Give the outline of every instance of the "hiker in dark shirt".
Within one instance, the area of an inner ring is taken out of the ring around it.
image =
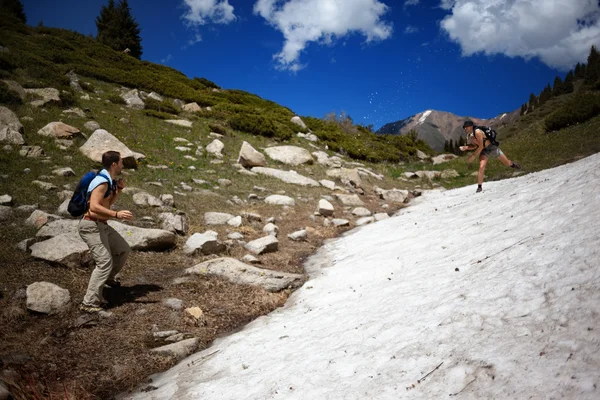
[[[499,149],[499,144],[495,139],[495,135],[488,137],[485,131],[494,131],[486,127],[475,126],[472,121],[468,120],[464,122],[463,127],[467,136],[467,145],[458,147],[462,151],[475,151],[467,160],[470,163],[474,161],[477,156],[479,156],[478,187],[476,193],[481,192],[485,169],[490,156],[497,158],[501,163],[510,168],[517,169],[521,168],[519,164],[508,159],[504,153]]]

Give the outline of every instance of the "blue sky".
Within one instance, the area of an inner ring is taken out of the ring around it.
[[[558,75],[562,77],[578,62],[585,62],[592,44],[600,45],[600,6],[593,0],[515,0],[503,2],[492,0],[192,0],[159,1],[128,0],[133,16],[140,25],[144,60],[167,65],[181,71],[190,77],[206,77],[224,88],[245,90],[288,107],[299,115],[322,117],[330,112],[344,112],[356,122],[376,127],[430,109],[452,112],[459,115],[486,118],[519,108],[532,91],[537,94]],[[30,26],[42,21],[44,25],[69,29],[86,34],[96,35],[95,19],[106,0],[22,0]]]

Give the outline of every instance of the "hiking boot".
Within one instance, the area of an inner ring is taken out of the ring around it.
[[[121,282],[118,280],[113,279],[105,282],[105,286],[107,286],[110,288],[120,288],[121,286]]]
[[[476,189],[476,193],[482,192],[482,186],[478,186],[477,191]]]
[[[105,310],[100,306],[94,306],[82,304],[80,306],[80,310],[87,313],[98,313]]]
[[[519,165],[517,162],[512,162],[512,165],[510,167],[514,169],[521,169],[520,163]]]

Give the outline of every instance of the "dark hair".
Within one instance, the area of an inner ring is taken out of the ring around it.
[[[469,120],[466,120],[463,125],[463,128],[471,126],[475,126],[474,125],[473,121]]]
[[[120,153],[115,151],[106,151],[102,156],[102,164],[105,169],[109,169],[113,163],[118,163],[121,157],[120,158]]]

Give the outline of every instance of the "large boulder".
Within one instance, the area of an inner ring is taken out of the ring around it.
[[[77,233],[70,232],[61,234],[44,241],[35,243],[30,247],[31,255],[35,258],[69,267],[76,268],[89,263],[91,259],[88,247],[79,236]]]
[[[307,129],[307,127],[303,121],[299,116],[295,116],[291,118],[291,122],[299,126],[304,129]]]
[[[271,252],[274,252],[278,250],[278,240],[273,236],[269,235],[249,242],[244,246],[247,250],[257,255],[263,254]]]
[[[186,242],[183,250],[185,254],[192,256],[198,254],[208,255],[220,253],[226,250],[226,246],[218,241],[216,232],[210,231],[203,233],[194,233]]]
[[[55,139],[70,139],[76,136],[81,134],[80,130],[77,128],[66,124],[62,122],[51,122],[36,132],[41,136],[51,137]]]
[[[140,110],[144,109],[145,105],[144,101],[141,98],[138,89],[134,89],[121,94],[121,96],[125,101],[128,107],[135,109]]]
[[[292,165],[297,166],[306,163],[311,164],[313,163],[313,159],[309,151],[301,147],[293,146],[285,145],[287,146],[281,146],[271,147],[264,150],[270,158],[288,165]]]
[[[377,192],[383,200],[390,202],[400,203],[404,203],[408,197],[409,193],[408,190],[403,190],[397,189],[385,190],[381,189]]]
[[[206,147],[206,151],[210,154],[218,158],[222,158],[223,156],[222,151],[224,148],[224,144],[220,140],[216,139],[208,145]]]
[[[144,191],[141,191],[134,194],[132,199],[136,205],[144,207],[161,207],[165,204],[159,199]]]
[[[336,168],[333,169],[330,169],[326,171],[327,176],[337,178],[345,185],[358,188],[362,187],[362,181],[359,174],[358,169]]]
[[[97,163],[101,163],[102,156],[105,152],[110,150],[120,152],[125,168],[137,168],[137,160],[145,157],[143,154],[135,153],[113,135],[103,129],[99,129],[94,132],[79,150],[86,156]]]
[[[25,143],[22,135],[24,128],[17,116],[13,111],[5,107],[0,106],[0,144],[10,144],[21,145]]]
[[[276,169],[263,167],[255,167],[251,169],[252,172],[273,177],[281,180],[287,183],[295,184],[303,186],[308,186],[319,187],[320,185],[317,181],[299,174],[294,171],[284,171]]]
[[[161,229],[172,232],[181,235],[186,235],[188,228],[188,220],[186,214],[183,212],[179,212],[175,213],[162,213],[158,215],[158,218],[161,223]]]
[[[70,295],[69,291],[49,282],[35,282],[35,283],[28,285],[26,291],[27,300],[26,301],[28,309],[37,312],[47,314],[55,314],[63,312],[68,309],[70,301]]]
[[[325,199],[320,199],[318,205],[318,213],[324,216],[332,216],[334,212],[334,207],[330,202]]]
[[[41,239],[48,239],[63,234],[71,233],[78,236],[78,229],[79,219],[57,219],[60,217],[47,214],[40,210],[35,210],[25,223],[35,224],[39,229],[35,236]]]
[[[42,99],[31,102],[31,104],[38,107],[43,105],[49,102],[54,102],[58,103],[61,101],[60,97],[60,93],[58,89],[52,88],[39,88],[35,89],[24,89],[27,94],[32,94],[41,97]]]
[[[253,148],[248,142],[244,141],[241,147],[238,158],[237,162],[241,165],[246,168],[261,166],[265,166],[267,163],[264,155],[258,151]]]
[[[14,92],[22,99],[20,100],[25,100],[26,96],[26,93],[24,89],[18,82],[10,80],[3,80],[3,82],[7,85],[9,90]]]
[[[183,105],[182,110],[186,112],[200,112],[202,111],[200,106],[195,102],[191,102],[193,103],[190,103]]]
[[[259,268],[252,266],[235,259],[223,257],[211,260],[198,264],[193,267],[186,269],[186,274],[190,275],[219,276],[237,284],[242,284],[260,286],[270,292],[276,292],[288,288],[294,288],[300,286],[304,281],[304,275],[281,272]]]
[[[168,250],[176,246],[177,235],[172,232],[160,229],[151,229],[132,226],[115,221],[111,220],[107,223],[112,227],[124,238],[133,251],[159,251]]]
[[[206,212],[204,215],[204,221],[206,225],[223,225],[227,224],[227,222],[235,217],[235,216],[227,213],[215,212]]]

